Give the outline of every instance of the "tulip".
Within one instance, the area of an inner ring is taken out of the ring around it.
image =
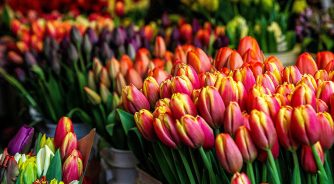
[[[168,98],[161,98],[163,99],[159,99],[156,104],[155,107],[156,108],[161,107],[159,106],[163,106],[166,107],[170,109],[170,99]]]
[[[316,99],[316,111],[317,113],[322,112],[327,112],[329,108],[328,107],[328,106],[324,101],[320,99]]]
[[[163,69],[157,68],[152,69],[154,70],[150,70],[148,76],[151,76],[155,78],[159,85],[164,81],[169,78],[169,74],[165,71]]]
[[[54,137],[54,143],[56,148],[59,148],[61,146],[64,139],[68,132],[74,132],[73,125],[71,119],[67,117],[63,117],[58,121],[58,125],[57,125]]]
[[[301,144],[312,145],[318,141],[319,141],[321,128],[319,123],[317,122],[317,118],[316,113],[312,106],[308,105],[303,105],[293,109],[291,120],[291,131],[294,137],[294,140]]]
[[[272,72],[276,71],[280,72],[283,71],[284,67],[281,61],[275,56],[270,56],[268,57],[267,57],[264,63],[264,67],[266,71],[270,71]]]
[[[218,158],[220,162],[220,163],[226,171],[232,174],[237,172],[241,170],[243,164],[243,160],[242,155],[239,150],[236,144],[233,140],[229,134],[221,133],[216,138],[215,144],[216,152]]]
[[[263,95],[261,96],[255,97],[255,99],[252,105],[252,109],[256,109],[260,111],[264,112],[272,118],[276,118],[276,116],[280,108],[280,104],[279,103],[275,97],[272,97],[268,95]]]
[[[88,73],[88,77],[87,84],[88,82],[88,87],[93,90],[96,90],[96,86],[94,76],[94,74],[92,70],[91,69]]]
[[[123,56],[122,54],[122,56],[119,63],[120,63],[120,71],[122,75],[126,75],[129,69],[133,67],[133,63],[130,57],[129,56],[124,54]]]
[[[180,29],[180,35],[182,40],[186,43],[190,43],[192,39],[192,28],[190,24],[183,24]]]
[[[243,61],[241,56],[240,55],[237,51],[233,51],[228,58],[226,63],[226,67],[232,70],[238,69],[239,68],[243,65]]]
[[[63,165],[63,176],[62,178],[65,184],[67,184],[75,180],[79,180],[81,176],[83,173],[83,164],[80,153],[76,149],[72,151],[72,153],[66,159]]]
[[[164,81],[160,84],[160,97],[163,98],[170,98],[172,95],[171,81],[172,80],[168,79]]]
[[[200,86],[204,87],[207,86],[214,86],[214,85],[216,81],[217,77],[214,73],[208,72],[204,73],[201,73],[199,76]]]
[[[188,114],[195,116],[197,113],[196,107],[189,96],[189,95],[181,93],[174,93],[171,98],[170,103],[170,107],[173,113],[174,118],[176,119],[180,119],[183,115]]]
[[[141,109],[150,109],[150,104],[146,97],[145,98],[144,94],[139,91],[134,85],[130,85],[123,88],[122,93],[122,102],[125,110],[133,114]]]
[[[155,56],[158,57],[162,58],[165,54],[166,50],[166,47],[164,39],[160,36],[158,36],[155,41],[155,46],[154,48]]]
[[[211,62],[209,58],[202,49],[198,48],[195,48],[197,49],[188,52],[187,55],[187,63],[193,67],[197,73],[201,73],[209,71],[211,68]]]
[[[131,68],[132,69],[129,69],[126,76],[126,80],[128,84],[133,84],[136,88],[141,89],[143,85],[142,77],[140,75],[135,69]]]
[[[151,112],[145,109],[141,109],[141,110],[135,113],[134,118],[136,125],[139,131],[140,131],[144,138],[145,138],[150,141],[153,141],[155,136],[154,132],[153,123],[154,120],[153,115]]]
[[[218,71],[219,70],[222,69],[226,64],[227,61],[229,57],[233,51],[231,48],[227,47],[222,47],[224,48],[219,49],[216,56],[214,63],[214,65]]]
[[[314,75],[314,79],[316,80],[320,80],[318,79],[325,81],[329,80],[329,75],[327,71],[325,70],[318,70]]]
[[[173,149],[177,147],[180,141],[180,139],[176,130],[175,123],[176,125],[175,121],[170,112],[168,112],[168,109],[162,106],[157,108],[153,114],[156,117],[153,122],[153,126],[155,131],[155,133],[161,142],[162,142],[167,146]]]
[[[330,81],[325,81],[321,83],[318,88],[316,93],[316,97],[322,100],[326,103],[328,104],[329,103],[329,99],[332,94],[334,94],[334,82]]]
[[[124,76],[120,73],[118,73],[116,77],[115,84],[116,82],[116,89],[115,89],[118,94],[122,94],[122,90],[124,86],[125,87],[126,86],[126,82]]]
[[[245,89],[242,83],[240,82],[235,82],[232,77],[226,77],[218,76],[215,86],[218,90],[224,102],[224,104],[228,105],[231,101],[236,101],[241,105],[239,106],[243,109],[244,102],[246,91],[245,93]]]
[[[296,64],[296,66],[300,71],[303,74],[307,73],[308,74],[314,75],[318,68],[315,61],[314,60],[310,54],[306,52],[302,53],[297,59]]]
[[[52,150],[47,146],[46,146],[42,148],[38,151],[36,158],[37,169],[37,173],[39,177],[44,176],[46,176],[48,169],[49,168],[51,159],[54,157],[54,154]]]
[[[87,87],[84,87],[84,90],[87,96],[90,103],[94,105],[98,105],[101,104],[102,99],[101,98],[98,93],[97,93],[91,89]]]
[[[186,53],[183,49],[182,46],[178,45],[175,49],[175,51],[174,56],[175,60],[180,61],[182,63],[187,63],[187,57]]]
[[[247,126],[240,126],[237,130],[235,134],[235,142],[239,149],[243,158],[244,162],[252,162],[256,159],[258,152],[257,154],[257,149],[252,139],[251,138],[249,131],[246,127]]]
[[[60,148],[62,159],[64,159],[68,157],[75,148],[76,150],[78,146],[76,134],[72,132],[69,132],[64,138],[62,142],[62,144]]]
[[[300,84],[302,85],[297,86],[294,91],[291,97],[291,104],[293,107],[297,107],[301,105],[305,105],[308,104],[312,106],[314,108],[316,108],[316,100],[314,92],[306,85],[304,84]]]
[[[156,80],[152,77],[147,77],[144,81],[143,86],[143,90],[142,88],[143,93],[148,100],[150,104],[151,108],[153,108],[154,107],[156,102],[159,98],[159,85]]]
[[[330,60],[332,61],[328,62],[324,69],[328,72],[330,72],[334,70],[334,60]]]
[[[317,87],[317,84],[315,80],[312,75],[308,74],[304,74],[299,82],[298,82],[296,86],[298,86],[300,84],[305,84],[313,91],[315,91]]]
[[[274,92],[276,87],[272,80],[269,76],[268,74],[260,74],[262,75],[258,75],[256,79],[256,83],[263,86],[265,88],[270,89],[268,90],[272,93]]]
[[[233,135],[234,135],[238,128],[243,125],[243,119],[242,115],[241,110],[238,103],[233,101],[231,102],[230,102],[226,108],[223,122],[224,130],[225,131],[230,134]]]
[[[195,117],[190,115],[183,115],[180,120],[177,120],[176,125],[176,129],[180,138],[181,139],[183,143],[192,148],[198,148],[202,146],[205,148],[212,148],[214,144],[214,137],[212,129],[208,126],[204,120],[204,119],[199,116]]]
[[[301,164],[303,168],[306,172],[313,173],[313,174],[317,173],[318,169],[316,162],[314,158],[314,156],[312,152],[311,146],[307,145],[303,145],[302,147],[301,154]],[[313,146],[315,146],[317,154],[318,154],[323,165],[324,161],[324,155],[323,150],[321,146],[320,142],[318,142]]]
[[[289,66],[285,68],[282,73],[282,77],[284,82],[286,82],[290,83],[295,84],[300,80],[302,76],[299,70],[296,66]]]
[[[215,129],[219,128],[223,123],[224,122],[224,118],[225,106],[223,101],[219,93],[215,87],[211,86],[203,87],[197,99],[196,103],[200,114],[211,127]]]
[[[94,58],[93,61],[93,71],[95,78],[95,79],[97,82],[100,76],[100,72],[101,73],[103,67],[100,61],[96,58]]]
[[[295,88],[295,86],[294,85],[290,83],[284,82],[283,84],[279,85],[276,89],[276,93],[278,93],[284,96],[288,96],[288,95],[292,94]]]
[[[20,169],[19,181],[21,181],[23,183],[32,183],[36,180],[38,175],[37,171],[36,158],[34,157],[29,157],[25,162],[21,164]],[[20,166],[20,163],[19,164]]]
[[[275,87],[275,88],[282,83],[282,79],[280,73],[277,71],[271,72],[267,71],[266,73],[265,71],[265,75],[269,76],[269,77],[272,81]]]
[[[181,63],[175,68],[175,75],[180,76],[184,76],[188,77],[188,78],[191,82],[192,86],[196,89],[198,89],[200,86],[199,78],[198,75],[195,70],[191,65],[188,65]]]
[[[242,173],[236,172],[233,176],[231,180],[231,183],[229,184],[251,184],[251,183],[246,174]]]
[[[334,54],[332,52],[328,51],[321,51],[323,52],[318,52],[316,58],[316,62],[319,69],[324,69],[329,62],[334,59]]]
[[[54,153],[55,151],[54,139],[49,137],[47,139],[46,134],[43,134],[42,138],[41,139],[39,145],[40,143],[40,148],[42,148],[46,146]],[[40,150],[35,150],[38,151]]]
[[[119,61],[118,61],[114,58],[110,59],[112,60],[108,60],[106,66],[110,79],[114,80],[119,72],[120,72],[120,65]]]
[[[250,132],[251,136],[255,143],[259,148],[264,150],[271,149],[277,139],[277,136],[275,128],[273,123],[271,119],[268,115],[261,111],[256,110],[252,110],[249,118]]]
[[[14,155],[17,153],[27,153],[29,152],[32,141],[34,134],[34,128],[30,127],[26,125],[23,125],[16,134],[9,142],[8,147],[8,152],[10,155]]]
[[[334,123],[332,118],[330,114],[326,112],[320,112],[322,113],[317,113],[317,120],[320,125],[321,129],[320,139],[319,141],[322,147],[327,150],[331,148],[334,142]]]
[[[233,74],[233,77],[235,81],[241,81],[243,84],[245,88],[246,92],[247,92],[254,86],[255,82],[255,78],[251,69],[247,67],[243,67],[243,68],[235,70]]]
[[[255,84],[250,90],[248,94],[248,97],[247,102],[248,102],[247,106],[248,110],[252,110],[253,107],[251,106],[254,104],[252,104],[256,99],[259,96],[267,95],[271,95],[271,91],[270,93],[269,89],[265,88],[261,85],[257,84]]]
[[[182,93],[186,94],[190,96],[194,88],[191,82],[187,76],[183,75],[181,76],[177,76],[172,78],[171,81],[171,87],[172,93]]]
[[[249,49],[253,50],[258,56],[262,56],[262,53],[258,44],[255,38],[248,36],[246,36],[242,38],[239,43],[238,48],[238,53],[243,56]]]
[[[298,145],[295,141],[292,136],[291,127],[291,119],[293,108],[289,106],[283,106],[279,111],[275,120],[275,125],[278,137],[278,139],[280,143],[285,149],[290,150],[296,150],[298,146]]]

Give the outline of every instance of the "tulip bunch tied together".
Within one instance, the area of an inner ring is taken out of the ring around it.
[[[133,128],[128,132],[130,149],[136,154],[143,165],[147,170],[163,181],[170,183],[186,181],[190,183],[199,183],[205,181],[212,183],[221,182],[236,182],[243,181],[250,183],[266,182],[279,184],[285,182],[302,183],[309,182],[332,183],[332,167],[329,155],[333,144],[334,133],[333,128],[332,109],[334,88],[332,80],[333,76],[331,53],[327,52],[318,53],[316,60],[307,53],[300,55],[295,66],[284,67],[274,55],[265,59],[255,39],[246,36],[240,42],[238,49],[221,48],[213,60],[200,50],[188,50],[186,60],[175,60],[170,77],[158,85],[150,85],[154,79],[149,77],[145,79],[146,83],[140,91],[134,85],[126,86],[123,90],[123,105],[125,110],[133,114],[137,128]]]

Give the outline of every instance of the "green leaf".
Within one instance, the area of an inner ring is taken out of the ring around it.
[[[332,40],[328,35],[324,34],[321,34],[320,36],[320,40],[324,43],[326,47],[325,49],[327,50],[331,50],[333,48],[334,44],[333,38]]]
[[[121,109],[117,109],[118,115],[122,124],[122,126],[126,135],[127,135],[129,130],[134,127],[135,127],[134,116],[131,114]]]
[[[147,156],[146,152],[147,150],[145,147],[143,138],[141,134],[135,126],[134,128],[133,128],[129,130],[127,138],[128,138],[128,145],[129,149],[133,152],[137,159],[141,161],[140,162],[141,164],[145,164],[146,167],[148,167],[147,160],[146,161]]]
[[[58,149],[55,154],[55,155],[52,159],[46,175],[47,180],[50,181],[53,179],[58,179],[56,180],[61,181],[62,179],[62,162],[59,149]]]
[[[115,124],[116,120],[116,111],[112,111],[108,116],[107,118],[106,125],[106,129],[107,133],[111,136],[113,136],[113,132],[116,122]]]
[[[34,149],[36,156],[37,154],[40,149],[40,144],[42,136],[42,133],[39,132],[35,143],[35,151]]]

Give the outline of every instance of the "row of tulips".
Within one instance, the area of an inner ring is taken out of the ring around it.
[[[79,144],[73,129],[71,119],[64,117],[59,120],[56,130],[54,138],[46,137],[46,135],[38,134],[37,138],[34,138],[34,128],[24,125],[20,129],[18,132],[9,143],[8,147],[0,157],[2,173],[0,180],[5,183],[29,183],[40,184],[49,182],[54,184],[61,183],[66,184],[70,183],[73,184],[78,183],[82,178],[85,166],[84,159],[82,154],[79,148]],[[34,148],[32,147],[35,139]]]
[[[122,101],[124,109],[133,114],[137,128],[130,129],[128,134],[130,148],[136,155],[145,169],[164,182],[171,183],[217,183],[221,182],[244,183],[258,183],[262,182],[277,183],[289,182],[298,183],[333,183],[331,151],[334,139],[333,108],[334,97],[333,68],[333,52],[319,52],[315,61],[309,53],[304,53],[298,58],[295,66],[283,67],[280,61],[275,57],[264,57],[255,39],[247,36],[240,41],[238,49],[221,48],[218,52],[215,59],[211,59],[200,49],[186,51],[186,60],[176,58],[170,75],[163,80],[153,76],[149,76],[145,79],[141,91],[133,84],[123,88],[122,95]]]

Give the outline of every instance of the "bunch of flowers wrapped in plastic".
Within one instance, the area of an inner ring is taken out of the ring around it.
[[[47,137],[39,132],[34,145],[33,146],[35,129],[24,124],[13,138],[9,143],[3,154],[0,154],[1,172],[0,181],[6,183],[32,183],[36,184],[49,183],[55,184],[59,183],[72,184],[78,183],[84,179],[84,173],[87,163],[94,136],[93,137],[89,136],[78,141],[75,133],[73,127],[71,120],[67,117],[63,117],[59,121],[54,138]],[[82,144],[86,144],[83,148]]]
[[[286,182],[301,183],[312,182],[329,183],[333,182],[331,159],[330,155],[334,137],[333,111],[334,99],[333,67],[334,62],[333,53],[329,52],[319,52],[315,60],[310,54],[304,53],[299,56],[295,66],[283,67],[280,61],[275,57],[264,58],[263,54],[255,39],[248,37],[241,39],[237,51],[226,47],[220,49],[214,60],[199,49],[189,50],[186,54],[186,60],[175,60],[170,77],[162,81],[153,76],[149,76],[145,79],[141,90],[132,84],[123,88],[122,101],[125,110],[133,114],[137,127],[128,131],[129,146],[140,161],[143,168],[164,182],[173,183],[222,183],[257,183],[266,182],[278,184]]]

